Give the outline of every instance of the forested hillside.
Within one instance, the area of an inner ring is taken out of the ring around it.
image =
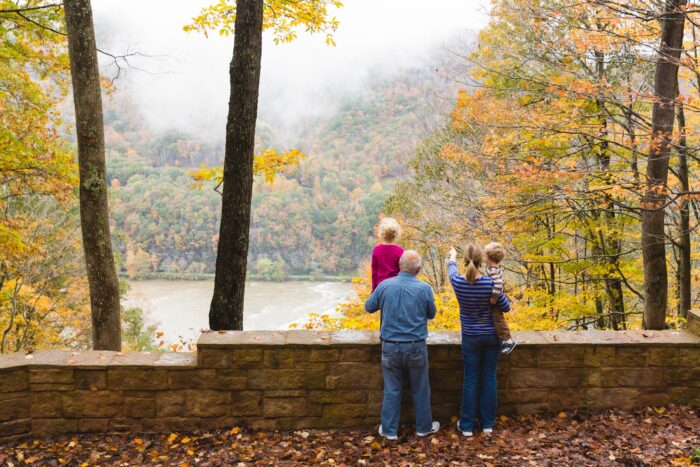
[[[451,98],[455,96],[454,85],[447,75],[460,64],[455,55],[440,50],[429,63],[395,73],[392,77],[374,77],[362,92],[345,98],[330,116],[301,122],[295,141],[286,141],[275,134],[274,123],[258,122],[258,148],[299,149],[306,155],[298,168],[279,175],[272,185],[257,181],[254,195],[249,262],[252,274],[279,280],[287,275],[347,275],[355,273],[359,264],[368,256],[373,243],[373,229],[386,197],[398,179],[407,174],[405,164],[415,151],[417,143],[443,120]],[[114,242],[122,257],[123,272],[134,278],[156,273],[187,275],[213,272],[221,197],[209,185],[200,190],[193,189],[191,173],[202,164],[213,166],[222,164],[223,147],[182,132],[151,133],[138,112],[138,106],[124,95],[115,95],[108,104],[105,118],[108,155],[108,179],[112,186],[110,207],[114,226]]]

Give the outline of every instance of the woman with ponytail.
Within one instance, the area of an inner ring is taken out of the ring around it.
[[[490,301],[494,282],[490,277],[481,275],[480,269],[484,256],[483,250],[477,245],[471,243],[464,250],[464,275],[459,275],[456,252],[453,247],[449,252],[448,265],[448,274],[459,304],[462,338],[462,354],[464,370],[461,413],[457,423],[458,429],[464,436],[473,436],[475,418],[477,417],[485,435],[492,433],[496,418],[497,394],[496,373],[501,344],[494,327]],[[495,305],[505,313],[510,310],[510,302],[502,292]]]

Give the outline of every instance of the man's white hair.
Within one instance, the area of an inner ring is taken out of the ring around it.
[[[401,272],[407,272],[412,274],[417,275],[421,268],[421,263],[422,263],[420,254],[414,250],[406,250],[400,258],[399,263],[399,268]]]

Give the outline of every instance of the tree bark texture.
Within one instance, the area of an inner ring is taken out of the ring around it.
[[[121,331],[119,289],[112,250],[108,213],[103,120],[99,71],[91,6],[90,0],[65,0],[64,4],[75,109],[80,179],[80,210],[82,237],[90,292],[93,344],[95,350],[121,350]]]
[[[249,238],[253,181],[254,142],[261,66],[263,13],[263,0],[238,0],[234,36],[233,57],[230,66],[230,96],[226,132],[221,224],[218,243],[214,292],[209,313],[209,322],[211,330],[241,330],[243,326],[243,309]]]
[[[680,208],[680,227],[678,274],[679,304],[679,316],[686,318],[689,311],[692,305],[691,288],[692,276],[690,222],[690,207],[687,199],[682,198]],[[686,125],[683,104],[679,102],[677,105],[677,118],[679,133],[680,133],[678,150],[679,166],[678,170],[681,183],[682,190],[688,192],[690,188],[689,183],[689,172],[687,156]]]
[[[687,0],[667,0],[664,7],[661,37],[656,68],[654,86],[655,98],[652,111],[652,140],[650,146],[646,171],[647,183],[645,194],[643,198],[642,225],[642,250],[643,256],[645,300],[643,326],[647,329],[664,329],[667,309],[668,287],[664,230],[665,209],[661,209],[667,198],[665,189],[667,181],[672,134],[675,117],[675,105],[677,76],[682,44],[685,17],[681,7],[685,6]]]

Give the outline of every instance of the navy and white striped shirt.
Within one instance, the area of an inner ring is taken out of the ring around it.
[[[459,304],[462,335],[486,335],[495,334],[495,329],[493,323],[493,317],[491,309],[490,300],[493,287],[493,280],[487,276],[482,276],[472,284],[459,274],[456,262],[450,261],[448,265],[448,273]],[[504,312],[508,312],[511,304],[505,294],[501,293],[495,305]]]

